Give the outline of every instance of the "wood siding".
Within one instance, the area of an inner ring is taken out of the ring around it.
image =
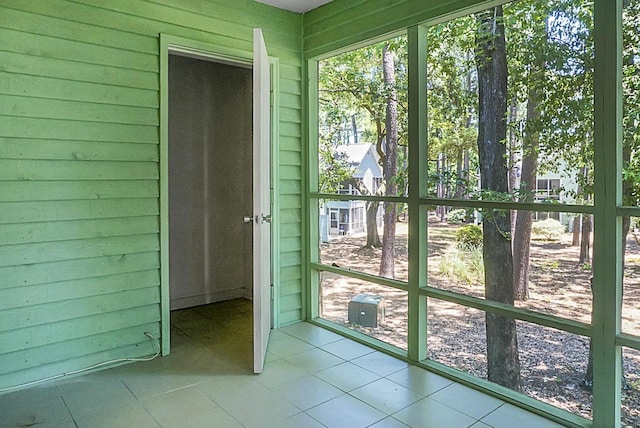
[[[108,360],[153,354],[156,348],[143,332],[160,335],[159,178],[159,33],[163,33],[235,49],[252,51],[252,27],[262,27],[270,55],[280,58],[280,135],[278,143],[280,211],[274,214],[279,226],[279,319],[282,324],[302,319],[302,100],[302,17],[248,0],[28,0],[3,0],[0,6],[0,230],[0,389],[75,370]]]
[[[452,18],[451,11],[457,11],[455,16],[460,16],[470,12],[475,8],[480,9],[486,8],[493,4],[504,3],[504,0],[453,0],[449,1],[437,0],[335,0],[329,4],[311,11],[304,15],[304,51],[307,58],[320,56],[358,44],[370,39],[382,37],[387,34],[392,34],[407,27],[428,22],[436,22],[446,16]]]

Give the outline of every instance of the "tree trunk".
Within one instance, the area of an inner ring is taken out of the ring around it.
[[[509,158],[509,164],[508,182],[509,192],[512,192],[519,187],[520,184],[516,166],[519,160],[516,155],[518,150],[518,137],[515,128],[518,118],[517,97],[512,97],[509,109],[509,117],[508,122],[510,126],[509,129],[509,136],[508,140],[509,144],[508,154]],[[513,237],[515,233],[517,210],[512,210],[511,213],[511,233]]]
[[[509,124],[511,125],[509,129],[509,182],[509,190],[512,191],[518,188],[519,183],[516,166],[518,159],[516,158],[518,143],[518,137],[515,128],[518,120],[517,97],[512,97],[510,106],[509,107]]]
[[[367,240],[364,248],[378,248],[382,246],[378,231],[377,216],[378,208],[380,203],[377,201],[370,201],[366,203],[366,220]],[[362,195],[371,195],[371,193],[363,181],[358,181],[354,179],[350,183],[357,188]],[[384,184],[377,190],[376,195],[380,195],[380,192],[384,192]]]
[[[581,223],[582,219],[582,215],[576,215],[573,219],[573,225],[572,242],[571,246],[578,246],[580,243]],[[580,191],[581,190],[578,190],[578,195]]]
[[[535,200],[535,192],[537,185],[537,174],[540,118],[539,105],[540,94],[538,89],[540,80],[540,76],[544,69],[544,62],[540,59],[538,54],[531,67],[528,86],[527,114],[526,121],[526,133],[523,140],[522,155],[522,165],[520,183],[520,195],[519,202],[530,203]],[[518,210],[516,215],[513,240],[514,280],[514,298],[518,300],[526,300],[529,296],[528,286],[531,237],[532,213],[528,211]]]
[[[463,164],[464,159],[463,158],[463,153],[461,152],[457,155],[456,164],[456,176],[458,179],[456,183],[455,199],[462,199],[465,188],[466,188],[461,181],[464,175]]]
[[[478,76],[479,107],[478,148],[481,178],[481,189],[508,193],[508,169],[506,163],[506,154],[507,74],[506,53],[504,27],[502,20],[502,7],[499,6],[477,15],[478,31],[476,37],[476,61]],[[485,272],[485,295],[487,299],[513,305],[513,264],[510,237],[511,224],[510,213],[484,212],[483,219],[483,253]],[[489,380],[517,391],[521,389],[519,360],[515,319],[487,312],[486,317],[486,330],[488,373]]]
[[[470,188],[468,180],[469,176],[470,160],[469,150],[465,150],[463,160],[464,165],[463,168],[463,174],[464,174],[462,178],[466,184],[466,188],[464,193],[463,195],[463,199],[468,199],[469,197],[469,192]]]
[[[580,251],[579,256],[579,265],[590,261],[589,252],[590,241],[591,235],[591,216],[587,214],[583,214],[580,216],[581,220],[580,228],[581,230]],[[580,173],[582,177],[582,182],[587,184],[588,176],[588,171],[586,166],[581,168]],[[582,190],[582,186],[580,183],[578,191]]]
[[[591,226],[591,215],[583,214],[582,217],[582,226],[581,224],[582,234],[580,247],[579,262],[580,264],[587,263],[591,263],[590,254]]]
[[[379,204],[376,200],[375,202],[367,202],[366,207],[366,217],[367,239],[366,243],[365,248],[378,248],[382,246],[379,235],[377,221],[377,215]]]
[[[386,118],[385,161],[383,167],[383,172],[385,183],[385,195],[390,196],[397,196],[397,186],[396,182],[397,168],[398,133],[398,122],[397,99],[395,75],[394,55],[393,51],[389,50],[389,45],[384,45],[382,53],[384,82],[387,95],[386,104]],[[385,277],[394,278],[395,251],[395,240],[397,216],[395,204],[384,203],[384,215],[381,264],[379,275]]]
[[[353,136],[353,144],[357,144],[359,143],[358,138],[358,130],[357,126],[356,117],[357,116],[353,115],[351,117],[351,125]]]
[[[436,162],[436,170],[438,178],[437,186],[436,191],[436,197],[441,199],[444,198],[444,154],[440,153]],[[440,218],[440,221],[444,221],[446,213],[446,207],[441,205],[436,207],[436,211]]]
[[[531,239],[532,214],[530,211],[518,210],[516,216],[516,221],[515,232],[513,236],[514,290],[514,299],[521,300],[526,300],[529,296],[529,287],[528,289],[529,277],[530,245]]]

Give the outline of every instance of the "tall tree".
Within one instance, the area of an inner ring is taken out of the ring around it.
[[[397,188],[396,177],[398,169],[398,116],[397,95],[395,71],[395,54],[390,48],[389,44],[385,44],[382,49],[383,74],[386,97],[385,115],[386,135],[384,149],[385,154],[383,168],[385,187],[385,195],[390,196],[397,196]],[[394,255],[397,214],[395,204],[384,203],[384,223],[381,262],[379,272],[380,276],[394,278],[395,253]]]
[[[540,143],[541,117],[541,102],[544,96],[545,82],[545,61],[547,38],[547,28],[548,10],[538,2],[525,1],[511,5],[509,9],[509,41],[508,45],[509,59],[510,118],[515,119],[520,97],[524,96],[526,100],[526,107],[523,130],[516,132],[517,122],[511,123],[510,150],[521,152],[519,183],[512,183],[511,190],[517,193],[519,203],[534,203],[537,185],[538,155]],[[512,244],[514,268],[514,298],[518,300],[528,299],[529,268],[531,239],[532,212],[524,210],[517,210],[512,217],[514,222]],[[510,153],[511,158],[515,158],[515,153]],[[515,171],[514,165],[510,165],[511,170]],[[519,148],[514,139],[520,142]]]
[[[539,86],[538,77],[543,71],[543,61],[539,57],[531,66],[531,81],[528,87],[525,134],[523,139],[520,181],[518,202],[529,203],[534,202],[537,180],[539,135]],[[533,219],[531,211],[517,210],[513,235],[514,283],[514,298],[520,300],[528,299],[529,294],[528,287],[531,238],[531,230]]]
[[[405,133],[406,99],[406,91],[401,91],[397,88],[406,85],[406,70],[404,59],[406,52],[406,38],[398,38],[372,45],[322,61],[319,75],[321,99],[321,117],[331,118],[327,113],[334,111],[336,115],[342,115],[342,122],[349,124],[348,131],[355,133],[354,118],[368,118],[356,127],[366,136],[373,139],[383,171],[383,184],[376,189],[366,189],[361,182],[350,182],[364,195],[371,195],[374,191],[376,196],[404,194],[406,185],[406,167],[398,168],[407,160],[404,151],[399,150]],[[367,206],[367,247],[382,247],[382,257],[380,267],[380,276],[394,277],[394,263],[395,231],[397,219],[397,211],[393,204],[385,204],[383,239],[378,235],[378,208],[380,203],[368,201]],[[341,142],[333,142],[334,149]]]
[[[508,193],[508,172],[506,163],[507,67],[506,46],[502,7],[498,6],[477,15],[476,52],[476,63],[478,78],[478,137],[477,141],[480,169],[482,191]],[[483,214],[483,254],[485,273],[485,298],[495,301],[510,304],[514,304],[513,283],[513,264],[510,238],[511,222],[510,216],[497,210]],[[518,391],[521,389],[520,368],[515,319],[487,312],[486,317],[486,330],[488,373],[489,380]]]

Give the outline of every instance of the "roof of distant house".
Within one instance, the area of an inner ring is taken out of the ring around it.
[[[346,156],[346,160],[353,165],[359,165],[363,160],[370,150],[377,162],[378,156],[372,143],[358,143],[360,144],[340,145],[336,147],[336,153],[342,153]]]

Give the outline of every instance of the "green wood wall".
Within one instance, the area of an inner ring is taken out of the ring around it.
[[[144,332],[160,335],[159,178],[159,33],[163,33],[235,49],[252,51],[252,28],[262,26],[270,55],[280,58],[280,133],[278,143],[280,210],[274,216],[279,222],[279,323],[285,324],[302,318],[302,199],[302,96],[301,77],[302,17],[247,0],[3,0],[0,4],[0,216],[0,389],[58,374],[116,358],[138,357],[156,351]]]
[[[384,36],[414,25],[431,21],[435,21],[446,15],[450,18],[452,11],[459,15],[466,14],[472,8],[483,9],[492,4],[504,3],[505,0],[355,0],[335,0],[327,5],[311,11],[304,15],[304,51],[306,57],[310,58],[318,56],[350,46],[359,44],[368,39]]]

